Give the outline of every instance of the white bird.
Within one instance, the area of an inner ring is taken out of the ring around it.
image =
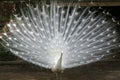
[[[25,60],[43,67],[52,69],[54,71],[61,71],[67,68],[71,68],[97,61],[104,57],[105,55],[109,55],[111,50],[118,48],[119,44],[118,43],[118,39],[117,34],[115,28],[117,24],[113,22],[111,18],[106,14],[101,12],[98,10],[94,10],[89,7],[81,7],[77,5],[72,5],[62,6],[53,1],[49,4],[42,3],[41,5],[37,4],[34,8],[32,5],[27,5],[27,7],[26,8],[21,10],[21,16],[15,15],[15,18],[8,23],[7,26],[9,30],[9,32],[4,32],[2,37],[1,35],[0,37],[6,45],[6,46],[11,52]]]

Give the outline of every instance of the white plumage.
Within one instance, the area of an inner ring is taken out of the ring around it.
[[[86,64],[100,60],[103,56],[110,54],[110,50],[118,47],[117,35],[115,29],[116,24],[107,16],[107,14],[94,10],[93,9],[92,11],[90,7],[81,7],[77,5],[71,6],[73,5],[64,6],[60,6],[55,2],[51,2],[50,5],[43,3],[40,9],[40,5],[36,4],[35,8],[28,4],[26,9],[21,11],[22,15],[21,16],[15,15],[15,19],[10,21],[10,23],[6,25],[9,29],[9,32],[5,32],[1,38],[5,43],[7,47],[12,52],[16,55],[28,61],[43,67],[52,69],[54,71],[63,70],[66,68],[70,68]]]

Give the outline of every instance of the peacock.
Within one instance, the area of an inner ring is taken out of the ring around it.
[[[34,5],[28,4],[24,7],[25,8],[20,9],[20,15],[18,14],[14,14],[14,16],[6,26],[8,30],[3,32],[1,37],[0,38],[2,40],[1,44],[11,51],[14,54],[27,61],[45,68],[51,69],[53,71],[63,71],[64,69],[71,68],[87,64],[101,60],[104,56],[110,55],[113,52],[110,52],[114,50],[119,47],[120,47],[118,34],[116,30],[117,25],[114,19],[110,16],[109,12],[102,11],[101,8],[86,7],[82,6],[69,4],[67,5],[59,5],[56,1],[52,1],[49,3],[42,2],[41,4],[38,3]]]

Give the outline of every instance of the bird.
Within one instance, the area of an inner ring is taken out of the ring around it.
[[[14,54],[19,57],[27,61],[45,68],[50,69],[55,72],[59,71],[63,71],[68,68],[71,68],[76,67],[94,62],[101,60],[104,56],[110,55],[112,50],[116,48],[120,47],[119,41],[118,38],[119,38],[116,30],[116,26],[118,25],[114,19],[110,16],[109,16],[108,12],[102,11],[101,8],[99,9],[77,5],[67,4],[69,5],[59,5],[56,1],[52,1],[49,3],[35,4],[35,6],[28,4],[18,12],[20,12],[20,14],[14,14],[14,18],[10,20],[10,22],[6,24],[8,31],[4,31],[2,35],[0,38],[2,40],[1,44],[5,46],[8,49]]]

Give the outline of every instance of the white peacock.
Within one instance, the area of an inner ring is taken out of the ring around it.
[[[51,2],[50,5],[44,3],[40,5],[36,3],[36,8],[31,5],[27,5],[27,6],[26,10],[22,9],[21,11],[22,15],[21,16],[15,15],[15,16],[14,20],[11,20],[7,25],[9,32],[4,32],[2,36],[0,37],[6,45],[6,46],[11,52],[25,60],[43,67],[52,69],[54,71],[61,71],[67,68],[71,68],[97,61],[99,60],[106,55],[110,54],[110,50],[111,50],[118,47],[118,43],[117,39],[118,39],[115,29],[116,25],[112,20],[112,19],[108,17],[107,13],[100,12],[96,10],[91,10],[91,8],[89,7],[81,7],[77,5],[60,6],[55,2]]]

